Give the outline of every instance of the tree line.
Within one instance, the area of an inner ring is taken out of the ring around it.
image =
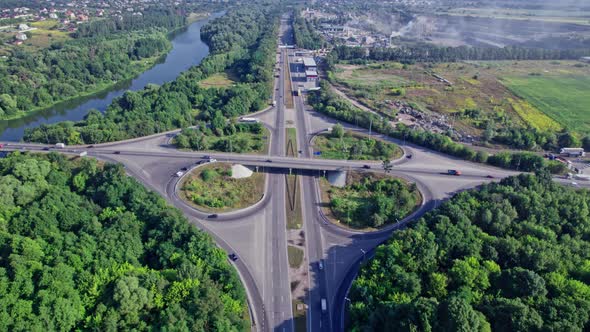
[[[402,46],[394,48],[373,48],[367,49],[359,47],[352,47],[341,45],[334,47],[329,57],[330,61],[334,62],[338,60],[361,60],[396,61],[404,63],[427,62],[453,62],[469,60],[472,61],[495,60],[577,60],[584,56],[590,55],[590,49],[586,48],[578,49],[564,49],[529,48],[516,46],[496,47],[476,47],[470,46],[444,47],[426,43],[410,46]]]
[[[150,29],[155,27],[167,30],[172,30],[186,25],[186,16],[178,15],[174,10],[152,9],[141,12],[142,15],[125,14],[119,17],[111,17],[103,19],[95,20],[79,25],[76,32],[71,35],[75,38],[82,38],[108,36],[120,32],[126,32]]]
[[[576,190],[554,183],[548,173],[540,172],[537,177],[529,174],[510,178],[459,194],[406,229],[394,233],[390,240],[377,248],[373,259],[364,263],[349,293],[351,330],[392,331],[586,331],[590,322],[590,221],[589,217],[590,191]]]
[[[143,331],[157,330],[248,331],[250,326],[244,318],[247,313],[246,296],[239,279],[222,250],[216,247],[210,236],[190,225],[180,211],[172,208],[160,197],[126,175],[122,166],[111,164],[103,165],[92,159],[70,160],[61,154],[33,155],[16,152],[0,160],[0,286],[0,330],[54,331],[83,330],[110,331],[130,330]]]
[[[482,163],[488,163],[495,166],[523,171],[534,171],[538,169],[547,167],[553,173],[562,173],[566,171],[565,165],[556,161],[548,161],[536,154],[527,152],[517,153],[500,153],[491,155],[483,151],[476,151],[464,145],[453,141],[449,136],[418,129],[412,129],[401,123],[394,126],[390,124],[389,120],[373,113],[365,112],[355,107],[345,100],[331,92],[327,82],[322,81],[320,90],[309,93],[308,101],[315,110],[336,119],[357,125],[366,129],[370,128],[374,131],[394,138],[401,139],[441,152],[467,160]]]
[[[113,101],[104,114],[91,110],[84,120],[77,122],[63,122],[26,130],[24,140],[33,142],[79,144],[108,142],[143,136],[178,128],[185,128],[203,121],[209,122],[215,118],[218,111],[224,118],[231,118],[260,110],[267,102],[272,90],[272,63],[276,46],[276,35],[278,27],[278,12],[272,7],[258,5],[231,9],[226,15],[211,22],[202,31],[204,39],[211,43],[211,54],[204,59],[200,65],[191,68],[176,79],[159,87],[149,86],[140,91],[128,92]],[[228,69],[237,72],[242,82],[226,88],[208,89],[199,86],[199,81],[215,73],[223,72]],[[230,48],[226,46],[236,40],[240,40]],[[227,25],[233,28],[230,34],[226,29]]]
[[[300,48],[315,50],[322,48],[324,44],[324,41],[321,35],[318,34],[314,28],[312,22],[307,20],[299,14],[296,13],[294,18],[293,25],[294,36],[296,45]]]

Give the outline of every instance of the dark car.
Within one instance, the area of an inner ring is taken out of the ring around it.
[[[412,155],[407,155],[407,158],[410,159],[412,158]]]
[[[238,256],[234,253],[230,253],[232,254],[229,254],[229,258],[233,261],[234,261],[238,260]]]
[[[266,162],[271,163],[272,163],[272,160],[271,159],[267,159]]]
[[[365,169],[369,169],[372,167],[369,165],[363,165],[363,168]]]
[[[88,146],[86,147],[88,148],[94,148],[94,145],[90,145]]]
[[[116,151],[115,150],[114,154],[118,155],[122,153],[120,151]]]
[[[218,214],[212,214],[208,215],[208,218],[217,218],[218,216]]]
[[[187,167],[183,167],[182,169],[181,167],[181,171],[186,171],[189,169]]]
[[[51,149],[49,147],[45,147],[44,146],[43,151],[47,151]]]
[[[211,157],[207,155],[203,156],[203,159],[210,159]]]
[[[486,177],[491,179],[495,177],[491,175],[487,175]]]

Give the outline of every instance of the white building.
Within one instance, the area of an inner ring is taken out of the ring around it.
[[[22,23],[18,25],[18,29],[21,31],[28,30],[30,29],[28,25],[23,23]]]

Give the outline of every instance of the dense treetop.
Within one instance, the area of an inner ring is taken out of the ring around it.
[[[190,330],[227,331],[248,330],[245,293],[222,250],[216,248],[210,237],[189,224],[179,211],[170,207],[154,193],[146,191],[139,183],[125,175],[122,167],[110,164],[102,166],[92,159],[69,161],[59,154],[29,155],[16,152],[0,160],[0,331],[98,330],[103,331],[138,330]]]
[[[590,318],[590,191],[568,189],[551,181],[548,174],[543,173],[538,176],[526,175],[504,179],[501,183],[485,185],[479,189],[461,193],[426,216],[408,229],[395,233],[389,241],[376,249],[375,258],[364,264],[350,292],[352,330],[453,331],[578,331],[588,330]]]

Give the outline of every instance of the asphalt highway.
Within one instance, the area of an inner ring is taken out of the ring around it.
[[[83,154],[103,160],[122,163],[129,174],[163,196],[172,204],[182,210],[190,222],[209,233],[220,247],[229,253],[236,253],[240,259],[233,262],[246,289],[254,329],[260,331],[294,331],[293,315],[287,250],[285,172],[296,171],[302,175],[299,179],[306,253],[309,263],[309,284],[307,322],[307,331],[342,331],[344,327],[346,296],[360,263],[369,258],[376,247],[390,237],[391,233],[405,226],[458,192],[519,173],[468,162],[379,135],[375,138],[393,141],[403,148],[405,156],[393,162],[394,168],[389,174],[403,178],[417,185],[423,197],[424,204],[411,215],[395,224],[375,232],[367,233],[347,229],[327,221],[322,212],[318,181],[325,171],[347,171],[384,172],[381,162],[314,159],[311,141],[314,135],[329,128],[337,121],[323,117],[306,107],[305,97],[294,96],[294,110],[285,110],[285,96],[292,93],[285,85],[286,66],[296,66],[289,54],[292,50],[279,48],[277,55],[281,69],[275,83],[274,99],[278,104],[256,115],[271,132],[269,155],[179,151],[170,146],[169,141],[179,130],[128,140],[91,146],[71,146],[60,149],[50,145],[8,142],[1,142],[5,151],[57,152],[71,154]],[[173,175],[183,167],[194,168],[204,163],[210,157],[222,162],[239,163],[267,173],[265,195],[254,206],[238,211],[220,214],[213,220],[208,213],[197,210],[184,202],[177,194],[180,178]],[[298,157],[286,157],[285,152],[285,139],[286,111],[292,112],[297,134]],[[288,22],[288,16],[281,19],[280,37],[281,44],[291,43],[293,38]],[[450,169],[461,170],[462,176],[447,175]],[[323,313],[320,299],[327,299],[328,310]],[[343,124],[349,130],[364,131],[349,124]],[[556,180],[567,185],[570,180],[556,178]],[[291,76],[293,88],[297,84]],[[580,181],[579,186],[590,186]]]

